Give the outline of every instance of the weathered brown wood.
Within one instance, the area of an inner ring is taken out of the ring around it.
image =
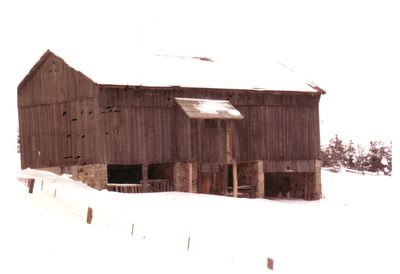
[[[171,184],[170,180],[165,179],[161,179],[159,180],[147,180],[147,187],[145,188],[143,183],[141,184],[110,184],[110,182],[107,186],[107,190],[110,191],[125,193],[134,193],[155,192],[166,192],[174,190],[171,186]]]
[[[197,146],[198,144],[197,150],[197,154],[198,170],[198,174],[197,179],[198,177],[198,183],[197,188],[199,193],[200,192],[201,194],[202,186],[202,123],[203,121],[202,120],[198,120],[197,123]]]
[[[36,167],[37,150],[42,152],[41,166],[64,166],[102,162],[121,164],[141,163],[145,160],[149,162],[165,162],[177,160],[185,161],[198,158],[197,150],[193,150],[190,122],[185,121],[185,114],[172,103],[160,103],[183,93],[185,96],[208,97],[207,89],[196,89],[180,88],[181,93],[176,88],[164,89],[160,92],[148,87],[140,87],[128,92],[121,88],[101,89],[100,98],[90,98],[64,102],[30,106],[25,103],[19,108],[22,160],[24,167]],[[222,98],[229,92],[233,94],[240,93],[233,102],[246,119],[239,121],[235,127],[238,137],[233,138],[233,154],[238,161],[245,161],[257,159],[266,160],[280,160],[293,159],[298,160],[315,159],[319,157],[319,137],[318,100],[314,100],[314,96],[297,94],[292,96],[285,95],[285,99],[290,98],[287,105],[283,99],[279,106],[279,96],[266,93],[265,97],[274,100],[275,105],[269,105],[269,101],[256,102],[254,106],[241,104],[239,98],[245,101],[258,93],[254,91],[219,91],[211,96]],[[220,137],[221,131],[210,128],[204,131],[204,139],[214,140],[217,148],[226,142],[226,136]],[[205,148],[204,157],[219,161],[223,151]],[[19,100],[32,91],[24,90],[19,93]],[[221,121],[217,128],[223,129],[224,125]],[[107,94],[124,94],[116,96],[107,97]],[[96,107],[96,100],[100,100],[99,107]],[[142,101],[144,105],[135,105]],[[207,153],[212,150],[218,153]],[[132,106],[126,105],[132,101]]]
[[[87,212],[87,221],[86,219],[87,224],[91,224],[93,217],[93,209],[90,207],[88,207]]]
[[[28,179],[28,191],[31,195],[33,193],[34,187],[35,179]]]
[[[232,161],[233,155],[233,136],[232,121],[227,121],[226,126],[226,156],[227,162],[229,165]]]
[[[21,145],[21,167],[66,167],[93,164],[112,164],[125,165],[174,162],[190,162],[198,164],[197,188],[199,192],[202,179],[202,164],[228,164],[234,159],[239,163],[246,161],[264,161],[264,172],[285,172],[288,168],[300,172],[317,172],[318,170],[313,163],[320,157],[319,108],[320,92],[311,92],[241,89],[199,88],[172,86],[164,87],[104,85],[98,84],[68,65],[64,60],[50,52],[46,52],[18,87],[18,110]],[[196,111],[196,117],[213,117],[213,119],[190,120],[185,112],[176,102],[176,97],[189,98],[223,100],[227,101],[243,115],[244,119],[232,121],[226,119],[233,118],[224,114],[214,116],[197,110],[197,105],[192,103],[189,110]],[[220,185],[213,183],[224,178],[216,171],[214,175],[204,175],[210,183],[210,190],[219,192]]]
[[[238,182],[237,169],[237,165],[236,161],[233,161],[232,164],[233,180],[233,197],[238,197]]]
[[[142,183],[144,192],[147,192],[149,188],[148,181],[148,164],[146,163],[142,165]]]
[[[274,269],[274,260],[272,258],[268,258],[267,261],[267,267],[272,270]]]
[[[193,170],[193,164],[192,162],[188,162],[187,167],[188,165],[188,192],[191,193],[193,192],[193,178],[192,174]]]

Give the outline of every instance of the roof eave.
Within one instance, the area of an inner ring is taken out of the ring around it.
[[[317,85],[312,82],[307,82],[306,84],[312,88],[318,92],[316,93],[322,94],[320,95],[326,94],[326,91]]]
[[[114,84],[97,84],[101,88],[113,88],[118,89],[135,88],[135,89],[139,88],[158,89],[158,88],[163,89],[170,89],[174,88],[185,89],[204,89],[220,91],[228,90],[239,91],[265,92],[271,93],[279,95],[280,94],[286,94],[299,95],[303,94],[314,95],[325,94],[326,92],[318,87],[309,85],[313,89],[307,90],[280,90],[272,89],[252,88],[248,89],[244,88],[220,88],[200,87],[186,86],[174,85],[170,86],[142,85],[132,85],[126,84],[128,85]]]

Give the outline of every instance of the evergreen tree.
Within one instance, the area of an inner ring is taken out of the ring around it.
[[[371,141],[369,145],[369,149],[367,157],[369,165],[368,169],[372,172],[377,172],[381,171],[385,168],[384,167],[382,163],[382,149],[383,145],[382,142],[376,141]]]
[[[323,162],[323,166],[330,167],[339,167],[343,165],[344,164],[345,156],[345,146],[343,145],[343,141],[337,136],[339,135],[335,135],[335,137],[329,140],[329,143],[327,147],[321,151],[321,157]]]
[[[392,167],[392,141],[389,146],[380,141],[370,141],[367,153],[365,148],[360,145],[355,146],[352,140],[349,141],[348,145],[344,145],[342,140],[336,134],[335,137],[329,140],[329,145],[321,149],[321,158],[324,167],[339,167],[343,166],[352,169],[363,171],[382,172],[386,175],[391,175]]]
[[[356,169],[360,171],[362,171],[367,170],[368,166],[367,155],[365,151],[365,148],[359,144],[358,143],[356,151],[355,168]]]
[[[337,136],[339,135],[334,135],[336,136],[332,139],[331,139],[329,143],[329,147],[331,152],[331,159],[333,166],[338,166],[338,167],[342,166],[345,158],[345,146],[343,145],[343,141]]]
[[[344,165],[349,168],[351,169],[355,169],[356,165],[356,150],[354,146],[354,144],[351,139],[345,149],[345,157],[344,161],[345,163]]]

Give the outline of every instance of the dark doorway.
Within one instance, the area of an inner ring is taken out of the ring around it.
[[[227,185],[228,189],[232,189],[233,187],[233,166],[234,165],[230,164],[228,166],[228,180]]]
[[[125,184],[123,183],[130,184],[137,184],[141,183],[142,177],[142,166],[140,165],[107,165],[107,170],[108,182],[110,183]]]
[[[313,173],[300,173],[292,172],[288,173],[283,171],[282,173],[265,173],[264,175],[265,197],[274,197],[295,198],[304,199],[306,191],[306,186],[309,185],[313,177]]]
[[[159,163],[155,164],[149,164],[148,169],[148,179],[151,180],[164,179],[168,179],[172,180],[173,176],[173,163]]]
[[[292,174],[282,173],[265,173],[264,188],[265,186],[265,196],[268,197],[289,197],[291,190],[291,188]]]

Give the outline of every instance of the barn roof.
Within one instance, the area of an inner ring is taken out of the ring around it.
[[[80,71],[97,83],[136,86],[154,86],[165,87],[172,86],[229,89],[246,89],[280,91],[313,92],[322,94],[326,92],[313,83],[303,79],[284,65],[279,63],[270,63],[255,59],[233,60],[214,59],[207,57],[191,56],[150,55],[135,53],[122,55],[98,56],[93,55],[89,56],[65,53],[64,57],[70,66]],[[55,54],[48,50],[35,65],[21,83],[19,89],[51,54]]]
[[[198,99],[190,98],[175,98],[176,102],[190,119],[241,119],[245,118],[242,115],[229,101],[225,100]]]

